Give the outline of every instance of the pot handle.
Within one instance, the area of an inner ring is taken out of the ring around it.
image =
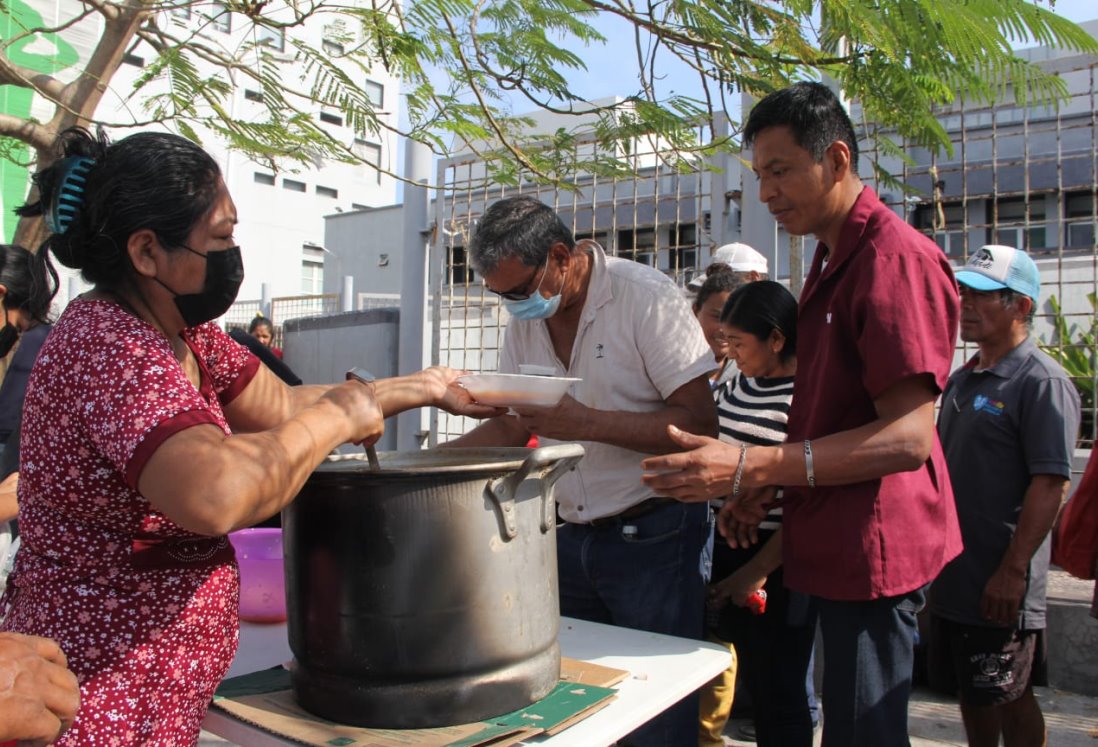
[[[507,539],[514,539],[518,533],[514,502],[514,498],[521,483],[536,471],[551,466],[549,470],[539,478],[542,484],[541,493],[542,504],[541,517],[541,532],[548,532],[555,524],[555,503],[550,500],[551,488],[564,472],[573,468],[585,454],[583,446],[577,443],[566,443],[534,449],[515,472],[503,477],[490,480],[487,485],[487,492],[500,509]]]

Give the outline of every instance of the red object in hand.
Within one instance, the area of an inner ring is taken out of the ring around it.
[[[765,591],[761,589],[754,592],[746,598],[746,602],[745,606],[755,615],[760,615],[764,613],[766,609],[766,603],[767,595]]]

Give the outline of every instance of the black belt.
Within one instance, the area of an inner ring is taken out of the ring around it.
[[[622,521],[642,516],[669,505],[676,503],[675,499],[664,497],[652,497],[623,510],[619,513],[594,519],[585,524],[596,528],[620,524]]]

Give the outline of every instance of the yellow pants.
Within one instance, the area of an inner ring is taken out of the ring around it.
[[[708,633],[706,640],[727,647],[732,654],[732,658],[728,668],[700,688],[699,735],[699,747],[723,747],[723,732],[729,719],[734,698],[737,670],[737,656],[733,645]]]

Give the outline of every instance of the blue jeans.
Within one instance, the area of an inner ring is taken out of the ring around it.
[[[557,540],[561,614],[586,620],[700,640],[703,635],[705,586],[699,566],[708,531],[709,505],[671,503],[639,517],[613,521],[598,527],[569,523],[558,527]],[[618,743],[638,747],[697,747],[698,699],[692,694]]]
[[[823,640],[825,658],[823,684],[824,719],[823,747],[905,747],[909,746],[907,718],[913,667],[917,612],[924,606],[925,587],[906,594],[867,601],[836,601],[815,597]]]

